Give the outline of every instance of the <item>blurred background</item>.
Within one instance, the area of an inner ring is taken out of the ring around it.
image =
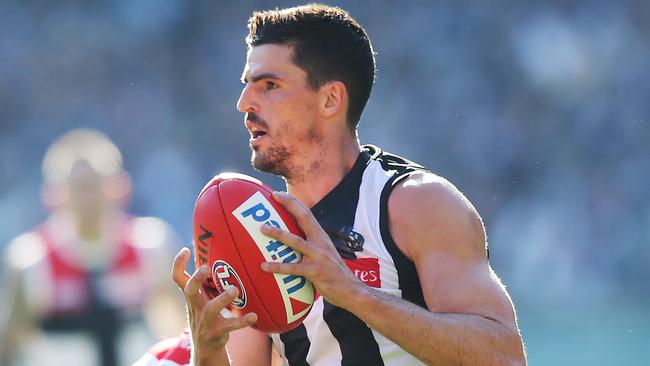
[[[489,236],[491,263],[512,294],[531,365],[650,365],[650,31],[650,2],[639,0],[605,1],[488,1],[356,1],[327,3],[344,7],[367,28],[377,54],[378,73],[373,93],[360,125],[360,140],[405,156],[450,179],[470,198],[484,218]],[[42,159],[50,142],[72,128],[87,127],[102,131],[117,144],[134,184],[130,213],[163,218],[175,229],[183,243],[190,243],[193,203],[204,182],[220,171],[237,171],[254,175],[281,190],[283,181],[250,169],[248,136],[235,106],[241,87],[239,80],[245,59],[245,23],[252,10],[300,4],[288,1],[253,1],[231,2],[170,0],[98,1],[2,0],[0,8],[0,250],[19,234],[31,229],[47,216],[40,199]]]

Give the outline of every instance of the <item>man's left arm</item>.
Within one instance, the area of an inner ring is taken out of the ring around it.
[[[369,326],[393,340],[409,352],[428,364],[443,365],[525,365],[525,357],[512,302],[487,260],[485,232],[479,215],[469,201],[452,185],[444,179],[429,173],[418,173],[397,186],[391,196],[388,203],[390,231],[398,247],[415,263],[427,307],[424,309],[395,297],[370,289],[356,301],[350,302],[348,309],[366,322]]]
[[[264,269],[306,276],[328,301],[353,313],[371,327],[396,343],[423,362],[434,365],[521,365],[526,363],[521,339],[517,328],[514,310],[507,293],[490,267],[486,255],[483,225],[473,206],[448,181],[429,173],[417,173],[396,187],[389,200],[389,220],[391,233],[396,243],[405,255],[414,261],[420,280],[427,309],[367,286],[358,280],[345,266],[327,236],[307,209],[292,197],[284,194],[277,195],[276,199],[285,205],[297,219],[306,236],[306,241],[287,233],[265,227],[264,231],[305,254],[300,264],[265,264]]]

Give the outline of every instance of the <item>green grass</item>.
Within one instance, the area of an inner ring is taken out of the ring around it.
[[[634,366],[650,366],[650,306],[626,304],[589,304],[582,307],[542,306],[521,307],[518,311],[521,331],[526,345],[529,363],[532,366],[542,365],[603,366],[617,365]]]

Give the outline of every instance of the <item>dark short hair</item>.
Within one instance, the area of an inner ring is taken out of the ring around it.
[[[306,72],[309,86],[317,91],[324,83],[335,80],[340,81],[346,86],[349,98],[349,107],[347,113],[347,122],[351,130],[355,129],[370,95],[375,75],[375,61],[371,43],[363,27],[345,11],[339,8],[318,4],[310,4],[291,8],[254,12],[248,23],[249,34],[246,39],[247,46],[252,47],[267,44],[280,44],[293,46],[293,63]]]

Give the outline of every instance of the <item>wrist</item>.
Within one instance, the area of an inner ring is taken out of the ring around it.
[[[362,319],[365,312],[372,311],[372,306],[374,301],[376,297],[375,290],[371,287],[359,281],[359,285],[354,288],[346,302],[341,307],[342,307],[356,315]]]
[[[191,366],[215,366],[230,365],[229,360],[228,354],[225,346],[217,349],[200,350],[195,347],[192,348],[191,359]]]

